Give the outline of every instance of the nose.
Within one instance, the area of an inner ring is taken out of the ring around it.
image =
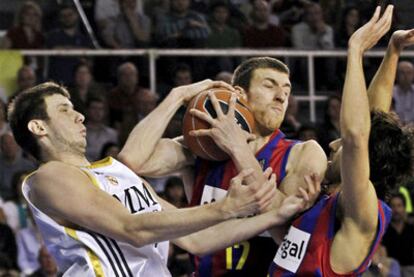
[[[286,95],[280,87],[277,87],[276,90],[275,99],[283,104],[287,99],[287,96]]]
[[[75,110],[76,114],[76,122],[83,123],[85,119],[85,116],[82,114],[76,111]]]

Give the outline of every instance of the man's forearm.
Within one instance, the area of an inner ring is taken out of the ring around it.
[[[139,168],[145,163],[154,151],[155,148],[162,136],[171,119],[183,103],[179,96],[172,91],[166,99],[157,106],[158,107],[136,125],[130,134],[126,143],[119,156],[121,160],[129,165],[135,172],[139,172]]]
[[[276,215],[274,211],[273,211],[252,217],[240,219],[234,219],[224,222],[218,224],[190,235],[178,239],[172,242],[185,249],[193,254],[201,256],[227,247],[239,242],[243,241],[263,232],[274,225],[283,224],[282,219]]]
[[[152,243],[174,239],[183,236],[199,231],[221,222],[235,217],[235,214],[228,211],[223,207],[223,201],[218,202],[197,207],[181,209],[174,209],[158,212],[148,213],[130,216],[125,224],[125,231],[130,238],[132,244],[139,247]]]
[[[401,50],[397,49],[393,44],[391,40],[387,49],[386,54],[379,68],[371,82],[368,90],[369,104],[371,110],[380,110],[385,112],[389,112],[391,105],[392,101],[393,87],[395,79],[400,52]]]
[[[366,87],[362,64],[363,51],[359,48],[350,46],[348,52],[348,59],[346,75],[343,92],[342,101],[340,121],[341,129],[341,134],[343,139],[351,139],[355,136],[369,135],[370,129],[370,116],[368,108],[368,98],[366,94]]]

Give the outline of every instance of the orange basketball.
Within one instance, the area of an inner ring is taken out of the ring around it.
[[[183,120],[183,129],[184,139],[186,144],[194,154],[204,159],[218,161],[229,159],[229,156],[217,146],[213,139],[207,136],[194,137],[189,135],[189,132],[193,130],[204,129],[210,129],[210,124],[190,114],[190,109],[194,108],[203,112],[207,112],[211,117],[216,118],[216,113],[208,95],[210,91],[214,92],[217,99],[224,114],[226,114],[228,110],[228,105],[232,92],[223,88],[218,88],[216,89],[210,89],[199,94],[192,99],[189,104]],[[250,110],[246,101],[240,97],[237,100],[235,108],[235,117],[239,126],[247,132],[252,132],[254,128],[254,117]]]

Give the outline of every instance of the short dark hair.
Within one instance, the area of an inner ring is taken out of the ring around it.
[[[186,63],[181,63],[177,64],[174,68],[174,76],[175,76],[177,72],[186,71],[192,72],[190,71],[192,71],[190,66]]]
[[[256,58],[251,58],[247,60],[242,63],[235,69],[232,81],[232,86],[241,86],[244,90],[248,91],[253,74],[254,70],[261,68],[271,68],[283,73],[290,74],[288,67],[284,63],[277,59],[269,57],[254,57]]]
[[[86,103],[86,108],[88,108],[92,105],[91,104],[96,102],[101,103],[105,105],[106,103],[104,98],[102,97],[94,96],[90,96],[92,97],[88,97]]]
[[[379,111],[373,111],[371,114],[371,130],[369,140],[370,179],[373,182],[378,198],[382,200],[388,200],[391,192],[396,188],[398,184],[402,182],[411,175],[411,171],[412,157],[411,158],[412,143],[409,133],[404,129],[396,116]]]
[[[406,200],[405,196],[402,193],[398,192],[394,192],[396,193],[392,193],[390,196],[390,203],[392,199],[397,198],[401,200],[403,204],[404,207],[406,207]]]
[[[10,104],[8,110],[8,117],[12,131],[17,143],[27,152],[34,156],[37,159],[41,161],[40,148],[35,137],[27,126],[30,121],[34,119],[47,120],[49,119],[46,108],[45,97],[57,94],[70,98],[70,96],[66,88],[53,82],[45,82],[24,91],[16,97]]]

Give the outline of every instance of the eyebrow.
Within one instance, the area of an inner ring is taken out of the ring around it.
[[[59,108],[60,107],[64,107],[73,108],[73,104],[65,103],[60,103],[60,105],[59,103],[57,107]]]
[[[265,78],[263,79],[269,81],[274,85],[278,85],[278,82],[274,79],[269,77],[265,77],[267,78]],[[286,83],[281,87],[286,87],[291,88],[291,84],[290,83]]]

